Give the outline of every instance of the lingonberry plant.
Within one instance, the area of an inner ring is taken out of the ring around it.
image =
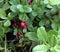
[[[0,52],[60,52],[60,0],[59,1],[55,0],[0,0]]]

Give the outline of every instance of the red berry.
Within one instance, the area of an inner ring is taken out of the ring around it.
[[[23,21],[21,21],[19,25],[21,28],[27,28],[27,23]]]
[[[31,0],[30,2],[28,2],[29,5],[33,5],[32,4]]]
[[[22,38],[21,32],[17,32],[18,39]]]
[[[21,32],[17,32],[18,35],[21,35]]]
[[[12,24],[15,26],[17,26],[17,23],[15,22]]]
[[[22,38],[22,36],[18,36],[18,39]]]

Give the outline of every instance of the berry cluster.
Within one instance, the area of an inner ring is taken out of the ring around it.
[[[15,21],[13,24],[13,26],[17,26],[22,28],[24,28],[22,29],[27,28],[27,23],[23,21],[20,21],[18,25]]]
[[[22,38],[21,32],[17,32],[18,39]]]
[[[13,26],[16,27],[23,28],[21,29],[26,29],[28,27],[26,22],[21,20],[22,21],[17,22],[13,22]],[[17,34],[18,39],[22,38],[22,36],[21,32],[18,31]],[[30,0],[28,2],[29,5],[32,5],[32,1]]]
[[[23,29],[26,29],[28,27],[26,22],[24,21],[20,21],[19,23],[15,22],[14,21],[13,26],[17,27],[17,26]],[[17,32],[17,35],[18,39],[22,38],[21,32]]]

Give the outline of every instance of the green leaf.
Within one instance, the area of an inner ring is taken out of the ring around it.
[[[0,2],[3,2],[5,0],[0,0]]]
[[[57,37],[58,33],[54,31],[52,31],[52,30],[48,32],[48,44],[53,47],[57,44]]]
[[[60,27],[58,30],[58,35],[60,35]]]
[[[3,41],[3,38],[1,36],[0,38],[0,43],[4,42]]]
[[[29,14],[33,16],[31,17],[36,17],[37,16],[37,12],[33,11]]]
[[[59,5],[60,4],[60,0],[59,1],[55,0],[48,0],[51,5]]]
[[[23,29],[23,33],[26,33],[27,31],[27,29]]]
[[[55,52],[60,52],[60,45],[57,45],[53,48],[57,51]]]
[[[10,5],[7,3],[5,3],[2,8],[4,9],[2,10],[6,10],[10,8]]]
[[[4,24],[5,27],[9,27],[11,24],[11,23],[8,19]]]
[[[24,38],[21,38],[19,41],[19,43],[22,43],[24,40]],[[21,44],[21,46],[22,46],[22,45]]]
[[[40,41],[42,41],[46,42],[47,40],[47,33],[44,27],[40,27],[39,29],[38,27],[37,34],[37,35]]]
[[[14,31],[14,33],[12,34],[17,35],[18,30],[15,28]]]
[[[33,48],[32,52],[47,52],[48,50],[48,46],[47,46],[43,44],[42,45],[38,45]]]
[[[58,36],[58,32],[55,30],[52,30],[48,31],[49,35],[55,35],[57,37]]]
[[[21,12],[24,13],[28,13],[32,12],[32,8],[26,5],[26,6],[21,5],[17,5],[17,9]]]
[[[3,31],[4,29],[4,33],[6,33],[10,31],[11,29],[7,27],[4,27]]]
[[[15,50],[15,46],[14,43],[10,42],[9,45],[11,49],[11,50]]]
[[[6,16],[6,15],[5,11],[1,8],[0,9],[0,18],[3,19],[7,19]]]
[[[24,21],[28,21],[29,18],[28,17],[26,14],[19,14],[19,19]]]
[[[4,48],[0,46],[0,50],[4,50]]]
[[[24,5],[25,12],[28,13],[32,12],[32,8],[26,5],[25,7]]]
[[[57,49],[56,52],[60,52],[60,50]]]
[[[4,3],[4,0],[0,0],[0,7],[2,7]]]
[[[8,19],[11,20],[13,19],[13,15],[12,17],[11,13],[8,13]]]
[[[51,25],[54,30],[57,30],[57,25],[54,21]]]
[[[16,5],[12,5],[10,8],[11,11],[15,13],[18,12]]]
[[[33,31],[33,26],[30,24],[29,25],[28,30],[31,31]],[[28,22],[30,23],[32,22]]]
[[[0,27],[0,37],[4,37],[4,31],[2,27]]]
[[[51,46],[50,51],[52,52],[56,52],[56,51],[53,46],[52,48]]]
[[[20,4],[20,0],[10,0],[9,3],[13,5],[15,5]]]
[[[56,46],[57,42],[57,37],[53,35],[53,37],[51,39],[51,46],[54,46],[52,47]]]
[[[28,4],[27,0],[21,0],[21,4],[23,5],[27,5]]]
[[[25,34],[25,38],[26,36],[29,40],[36,41],[37,41],[37,34],[34,32],[29,32]]]
[[[58,33],[58,37],[60,40],[60,29],[59,27]]]
[[[48,4],[48,0],[44,0],[44,4]]]
[[[17,8],[20,12],[24,13],[25,11],[24,7],[21,5],[17,5]]]
[[[8,19],[10,20],[17,15],[17,13],[11,12],[9,13],[8,14]]]
[[[60,44],[60,29],[59,27],[58,34],[58,44]]]
[[[46,21],[45,20],[41,20],[39,23],[39,26],[42,26],[46,24]]]

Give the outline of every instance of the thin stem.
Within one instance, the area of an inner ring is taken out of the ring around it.
[[[6,34],[5,36],[5,52],[6,52]]]

